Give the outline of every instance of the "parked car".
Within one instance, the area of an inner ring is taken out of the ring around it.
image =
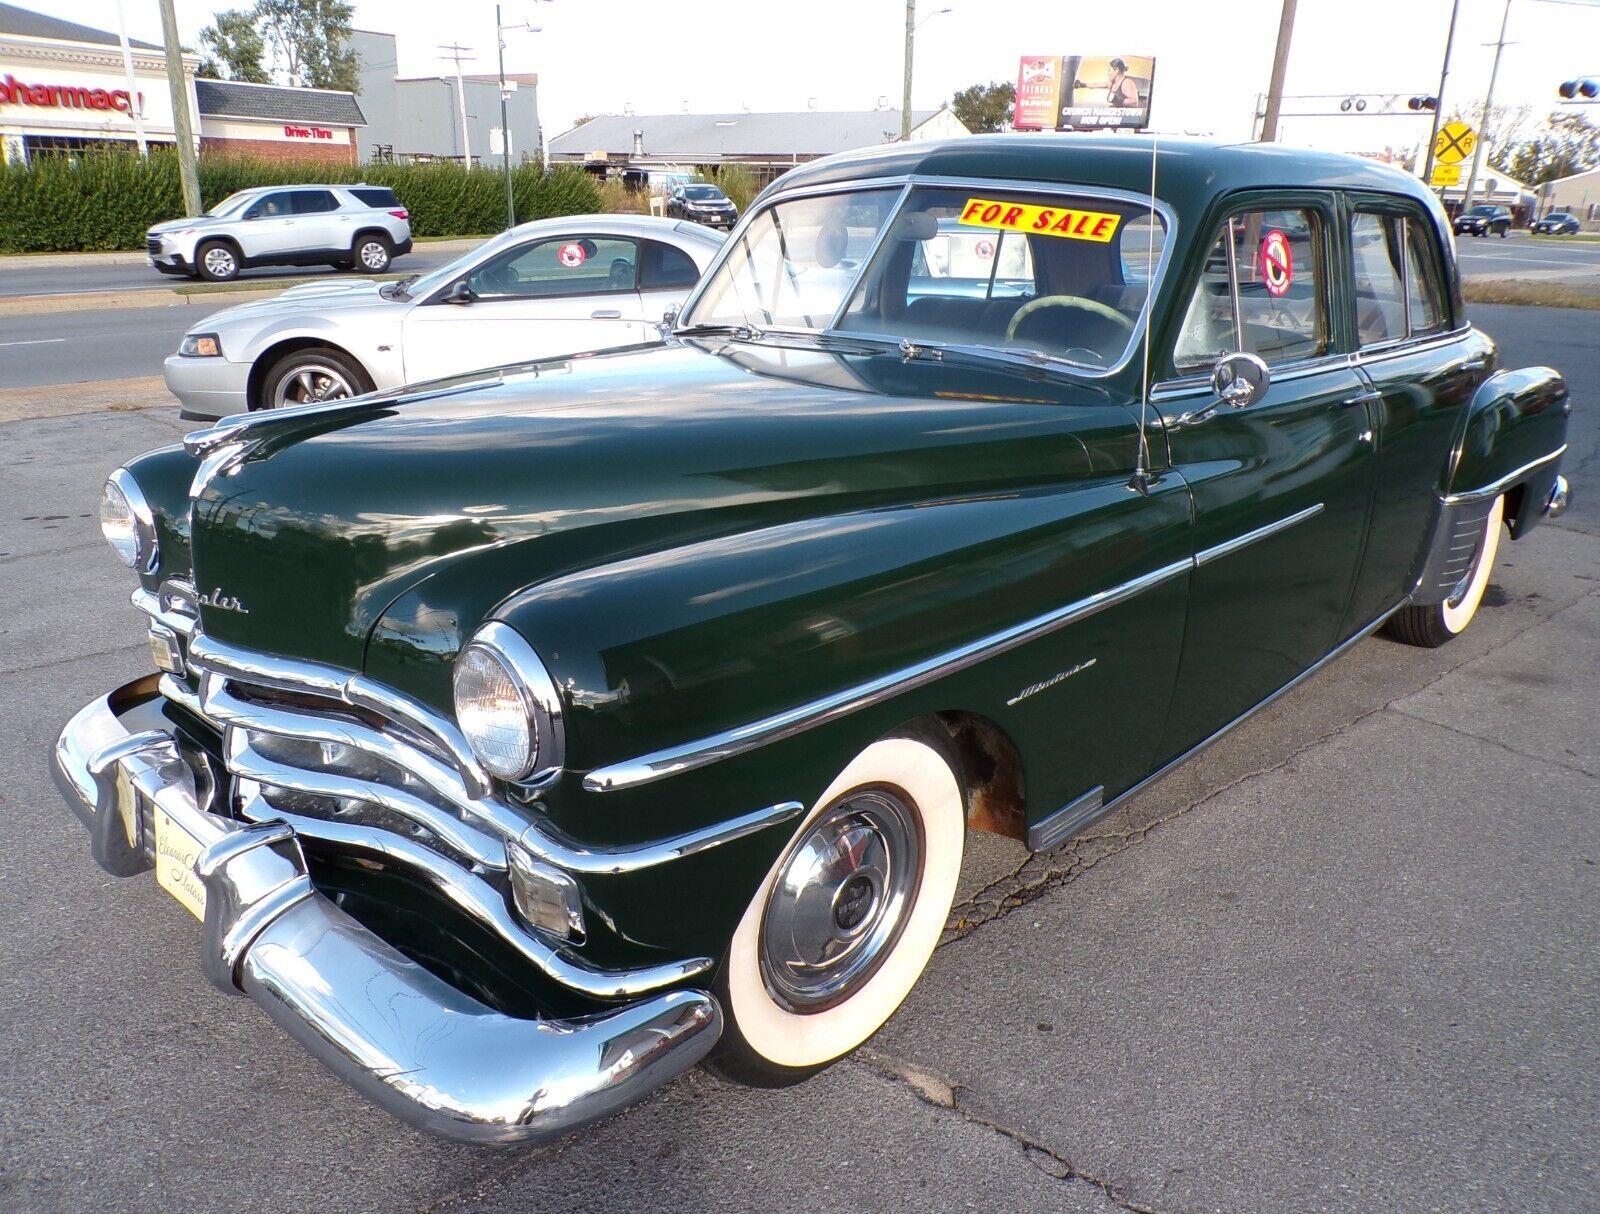
[[[1454,219],[1453,228],[1455,234],[1481,237],[1496,234],[1505,239],[1513,224],[1513,218],[1508,208],[1494,205],[1479,204],[1463,212]]]
[[[1444,211],[1415,177],[1359,158],[1271,146],[1157,145],[1143,138],[992,135],[843,154],[795,168],[760,197],[689,299],[670,341],[226,421],[113,472],[100,505],[106,539],[136,574],[156,671],[90,701],[55,744],[59,782],[108,872],[146,872],[201,920],[200,961],[219,988],[243,992],[335,1071],[408,1122],[464,1140],[546,1140],[626,1105],[698,1062],[757,1085],[792,1084],[845,1055],[877,1031],[912,989],[947,923],[969,829],[1055,848],[1379,629],[1413,645],[1448,643],[1479,612],[1504,532],[1519,540],[1566,504],[1567,386],[1550,368],[1507,370],[1464,312]],[[952,251],[954,225],[994,248]],[[123,916],[161,913],[131,891]],[[973,289],[1004,269],[1005,294]]]
[[[379,274],[387,271],[393,258],[410,252],[413,245],[408,212],[389,188],[361,184],[253,188],[232,194],[202,216],[159,223],[147,230],[147,249],[151,266],[163,273],[223,282],[235,278],[242,269],[263,266],[327,265]]]
[[[718,187],[707,183],[691,182],[673,185],[667,199],[665,209],[667,216],[686,219],[709,226],[731,229],[738,220],[736,204]]]
[[[1581,231],[1581,224],[1577,217],[1571,213],[1558,211],[1549,213],[1536,222],[1533,227],[1534,234],[1553,235],[1575,235]]]
[[[189,415],[214,418],[245,411],[341,399],[384,388],[513,362],[656,341],[665,309],[684,300],[725,237],[696,224],[640,216],[582,215],[523,224],[425,275],[383,284],[369,280],[310,283],[211,315],[195,325],[164,364],[165,382]]]

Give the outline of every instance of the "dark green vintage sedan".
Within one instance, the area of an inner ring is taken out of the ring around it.
[[[1447,218],[1416,179],[1362,160],[1266,146],[1164,145],[1121,137],[994,136],[846,154],[792,170],[751,208],[661,345],[531,363],[348,401],[235,419],[134,460],[110,476],[101,508],[106,538],[135,573],[157,673],[95,699],[66,725],[53,755],[61,786],[110,873],[146,872],[199,919],[202,968],[221,989],[245,992],[316,1056],[387,1109],[428,1130],[476,1141],[544,1140],[623,1107],[697,1062],[758,1085],[794,1083],[859,1046],[898,1008],[928,961],[952,904],[967,830],[994,831],[1046,850],[1080,831],[1379,627],[1409,644],[1440,645],[1469,626],[1501,543],[1563,509],[1567,389],[1551,369],[1506,370],[1464,315]]]

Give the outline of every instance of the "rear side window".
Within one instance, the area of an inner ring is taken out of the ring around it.
[[[640,272],[640,285],[643,290],[691,286],[698,282],[700,271],[690,256],[680,249],[657,241],[643,241],[642,246],[642,258]]]
[[[334,211],[338,208],[338,202],[330,190],[302,190],[291,193],[293,213],[297,215],[318,214]]]
[[[399,209],[401,205],[392,189],[380,187],[358,187],[348,190],[351,194],[366,206],[376,209]]]
[[[1395,214],[1358,211],[1353,217],[1351,230],[1357,330],[1360,345],[1366,347],[1437,331],[1445,323],[1443,295],[1438,266],[1424,225],[1412,218]]]
[[[1255,353],[1270,365],[1314,357],[1327,351],[1328,336],[1319,215],[1308,209],[1265,209],[1245,212],[1226,221],[1210,247],[1200,279],[1191,298],[1174,352],[1174,363],[1181,372],[1208,368],[1220,355],[1241,351]]]

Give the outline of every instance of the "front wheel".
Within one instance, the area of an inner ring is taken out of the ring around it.
[[[231,245],[223,241],[213,241],[202,244],[197,250],[195,257],[195,268],[201,278],[214,282],[229,281],[237,277],[240,268],[238,254]]]
[[[901,1005],[928,963],[952,906],[963,853],[965,817],[962,793],[949,761],[924,740],[895,736],[876,741],[857,756],[832,783],[761,884],[737,928],[714,989],[725,1014],[725,1033],[706,1065],[724,1077],[755,1086],[777,1087],[799,1082],[855,1049],[873,1035]]]
[[[1477,548],[1471,569],[1450,598],[1439,604],[1408,606],[1395,613],[1384,627],[1389,636],[1404,643],[1422,647],[1437,648],[1464,632],[1475,616],[1484,596],[1499,546],[1504,510],[1504,496],[1495,499],[1477,539]]]
[[[374,386],[362,367],[342,351],[323,347],[313,347],[290,352],[275,362],[264,376],[255,407],[261,409],[289,407],[349,398],[372,391]]]

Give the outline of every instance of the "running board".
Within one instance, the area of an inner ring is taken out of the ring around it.
[[[1271,705],[1375,632],[1393,615],[1411,601],[1409,594],[1294,678],[1233,720],[1138,783],[1109,801],[1103,800],[1104,786],[1097,786],[1028,828],[1026,842],[1030,851],[1044,851],[1056,848],[1093,823],[1144,792],[1191,759],[1198,756],[1238,726]]]

